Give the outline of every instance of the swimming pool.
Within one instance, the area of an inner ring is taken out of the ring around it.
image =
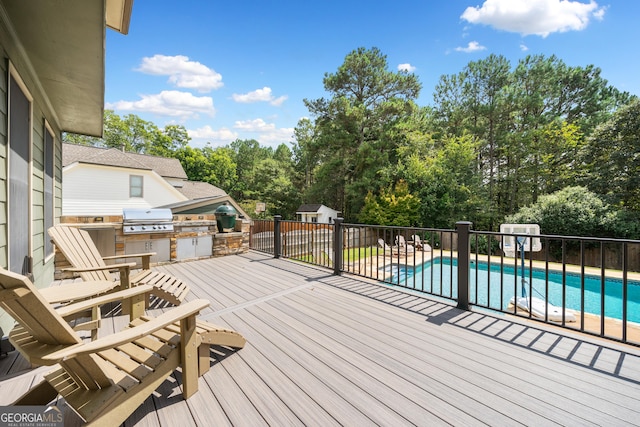
[[[470,303],[499,310],[505,310],[514,294],[521,295],[521,271],[520,266],[502,264],[502,271],[499,263],[489,265],[485,262],[476,263],[472,261],[470,269]],[[415,267],[393,265],[393,274],[390,281],[394,284],[450,298],[457,298],[457,260],[449,258],[438,258]],[[563,303],[563,273],[548,270],[548,288],[544,270],[535,268],[531,270],[525,267],[525,292],[529,295],[543,299],[548,295],[549,303],[561,307]],[[617,319],[622,319],[623,303],[622,296],[623,284],[622,280],[606,276],[604,287],[604,310],[605,316]],[[601,303],[601,278],[597,276],[585,275],[584,286],[584,312],[600,315],[602,310]],[[564,277],[566,286],[565,307],[579,312],[583,306],[581,294],[582,282],[580,274],[566,273]],[[640,282],[627,280],[627,321],[640,323]]]

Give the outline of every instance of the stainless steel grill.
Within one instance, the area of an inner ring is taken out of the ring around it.
[[[123,234],[163,233],[174,231],[173,217],[170,209],[123,209]]]

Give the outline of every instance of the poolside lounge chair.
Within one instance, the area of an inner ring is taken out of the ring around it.
[[[174,276],[150,270],[149,266],[152,253],[138,254],[127,254],[123,256],[102,257],[90,236],[87,232],[75,227],[58,225],[50,228],[48,233],[56,246],[74,268],[65,269],[78,273],[83,280],[94,282],[112,282],[116,286],[125,288],[142,284],[148,284],[153,286],[152,294],[175,305],[179,305],[189,292],[189,286]],[[113,259],[132,258],[141,257],[142,270],[132,275],[130,270],[134,263],[124,263],[107,265],[104,260]],[[116,281],[110,271],[120,270],[120,280]]]
[[[398,247],[402,252],[411,253],[415,252],[415,249],[413,245],[407,243],[403,235],[397,235],[396,238],[396,244]]]
[[[423,243],[419,235],[413,235],[412,237],[414,244],[417,250],[418,249],[424,251],[430,251],[432,250],[431,246],[427,243]]]
[[[390,255],[399,256],[399,251],[398,247],[394,245],[393,247],[389,246],[382,238],[378,238],[378,246],[383,249],[385,255]]]
[[[17,400],[13,405],[47,405],[59,394],[74,411],[86,422],[98,425],[114,426],[123,423],[178,367],[182,368],[183,395],[186,400],[198,390],[197,344],[198,340],[196,314],[210,304],[205,300],[195,300],[175,308],[155,318],[142,319],[122,331],[91,342],[84,342],[71,328],[59,312],[55,311],[26,277],[0,268],[0,307],[7,311],[18,323],[9,334],[12,343],[29,362],[41,365],[53,365],[54,369],[44,376],[44,380],[32,388]]]

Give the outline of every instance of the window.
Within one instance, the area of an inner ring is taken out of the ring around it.
[[[44,141],[44,226],[45,232],[54,225],[54,187],[55,183],[54,176],[55,171],[54,156],[55,151],[54,148],[55,141],[53,133],[45,122]],[[44,242],[45,258],[54,254],[54,249],[53,244],[50,239],[45,238]]]
[[[135,175],[130,175],[130,197],[143,197],[143,176]]]
[[[8,174],[9,178],[8,195],[8,217],[9,269],[14,272],[24,274],[31,273],[31,201],[30,197],[31,187],[30,183],[31,171],[31,131],[32,99],[24,84],[10,64],[9,101],[9,145]]]

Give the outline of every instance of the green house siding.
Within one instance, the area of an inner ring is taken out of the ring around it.
[[[0,152],[0,224],[0,266],[6,268],[8,264],[8,259],[7,254],[8,250],[7,245],[7,212],[6,193],[7,181],[6,177],[7,165],[7,152],[8,106],[8,93],[7,89],[8,73],[8,63],[4,47],[0,44],[0,53],[1,57],[0,64]],[[14,321],[4,312],[0,309],[0,336],[8,335]]]
[[[53,278],[54,265],[52,256],[46,256],[44,244],[48,237],[44,228],[45,221],[44,196],[44,143],[45,119],[53,131],[54,139],[54,222],[58,222],[61,212],[61,197],[62,193],[61,172],[62,168],[61,143],[61,133],[53,120],[53,114],[45,111],[42,93],[38,93],[36,85],[32,84],[27,73],[16,64],[24,63],[17,58],[10,58],[7,46],[0,44],[0,123],[0,267],[8,269],[8,237],[10,225],[7,220],[7,201],[8,127],[8,95],[7,84],[9,77],[9,60],[13,64],[17,73],[24,82],[33,98],[31,124],[31,197],[31,236],[26,238],[31,238],[31,254],[33,261],[33,280],[37,287],[49,286]],[[0,336],[7,335],[14,323],[8,314],[0,310]],[[0,23],[0,36],[4,36],[6,34]],[[7,39],[0,38],[2,44]]]

